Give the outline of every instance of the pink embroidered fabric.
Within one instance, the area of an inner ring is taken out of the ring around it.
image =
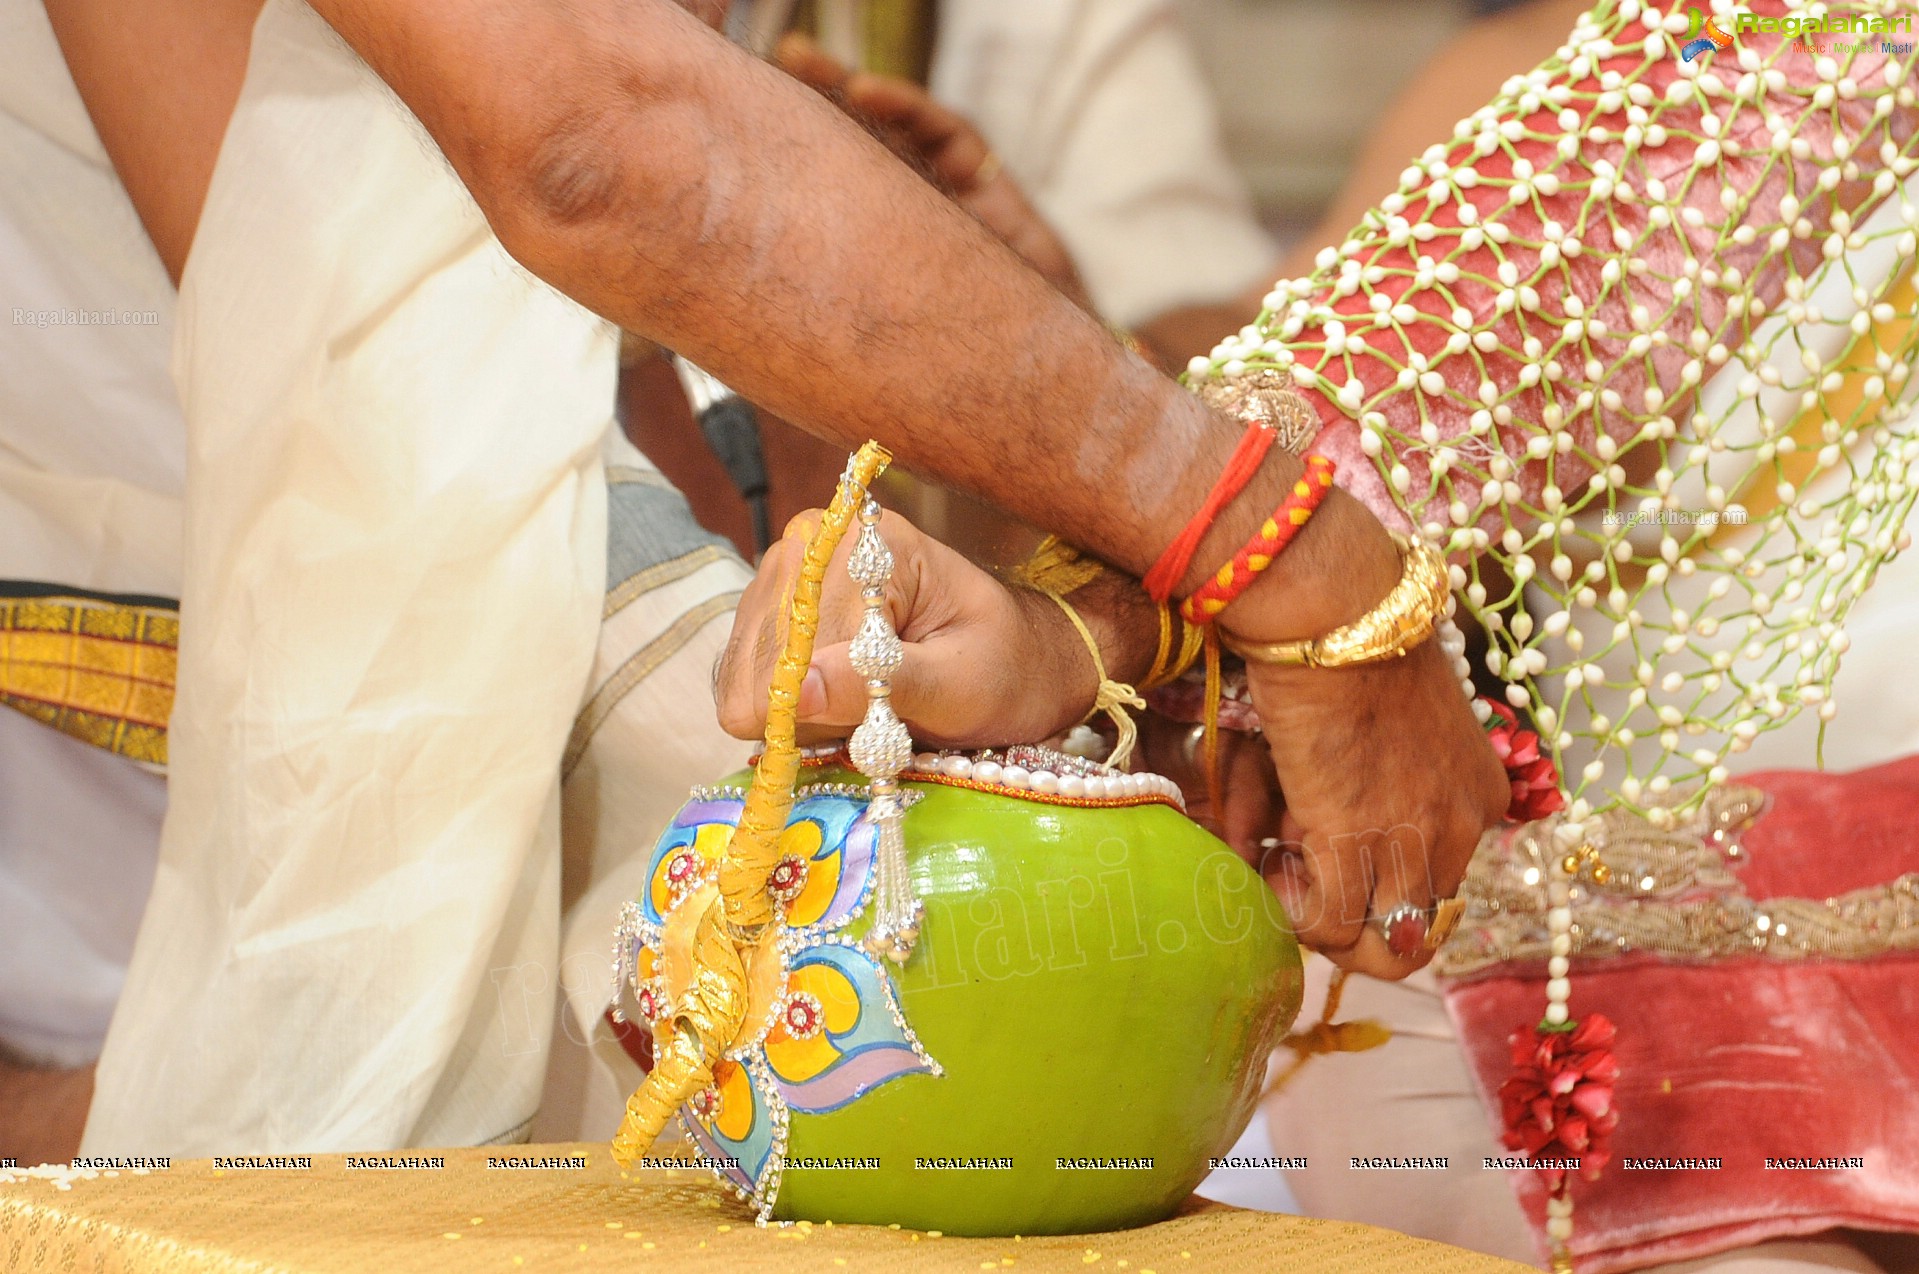
[[[1815,952],[1783,955],[1790,932],[1736,957],[1643,952],[1574,960],[1574,1007],[1580,1017],[1602,1012],[1618,1026],[1615,1155],[1595,1182],[1575,1181],[1579,1225],[1570,1243],[1580,1271],[1607,1274],[1840,1227],[1919,1232],[1919,877],[1919,838],[1912,817],[1919,804],[1919,756],[1847,775],[1770,771],[1738,780],[1769,795],[1769,809],[1728,849],[1735,886],[1714,891],[1696,881],[1681,899],[1716,891],[1729,915],[1778,913],[1768,930],[1780,932],[1790,911],[1809,911],[1829,932],[1805,935]],[[1499,963],[1477,978],[1446,980],[1446,1000],[1479,1087],[1489,1102],[1512,1068],[1507,1036],[1538,1018],[1546,981],[1542,960]],[[1545,1185],[1536,1171],[1512,1173],[1519,1200],[1545,1252]],[[1823,900],[1862,895],[1874,903],[1848,924]],[[1817,955],[1822,940],[1851,954]]]
[[[1682,63],[1675,34],[1648,30],[1656,6],[1599,4],[1569,48],[1572,57],[1525,80],[1452,143],[1408,170],[1409,181],[1307,279],[1281,283],[1261,322],[1188,370],[1197,379],[1267,362],[1290,367],[1325,421],[1314,448],[1339,462],[1339,482],[1390,525],[1445,524],[1449,497],[1470,500],[1495,454],[1511,460],[1519,496],[1502,490],[1478,506],[1478,525],[1503,529],[1505,506],[1536,502],[1549,482],[1569,493],[1641,435],[1650,412],[1683,423],[1700,385],[1726,367],[1732,351],[1784,297],[1787,278],[1812,276],[1842,212],[1849,231],[1896,189],[1876,175],[1909,176],[1919,106],[1911,98],[1913,57],[1867,50],[1849,59],[1846,92],[1803,42],[1750,34],[1724,62]],[[1784,0],[1760,0],[1744,10],[1783,17]],[[1784,221],[1785,242],[1757,232]],[[1601,434],[1614,440],[1612,457],[1595,446]],[[1696,328],[1709,333],[1705,348],[1694,350]]]

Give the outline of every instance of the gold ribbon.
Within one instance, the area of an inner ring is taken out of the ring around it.
[[[179,619],[176,608],[161,599],[127,599],[48,591],[13,595],[0,583],[0,702],[76,739],[155,768],[167,763],[167,726],[175,692]]]
[[[619,1163],[628,1167],[651,1147],[674,1112],[713,1080],[713,1068],[739,1037],[748,1017],[747,966],[767,926],[778,920],[766,885],[776,864],[802,760],[797,741],[797,699],[813,653],[825,573],[867,490],[890,461],[889,452],[870,441],[853,456],[833,500],[808,543],[790,605],[787,639],[773,672],[763,750],[737,826],[718,864],[718,893],[707,901],[690,938],[693,970],[688,990],[656,1030],[654,1067],[631,1097],[610,1150]]]

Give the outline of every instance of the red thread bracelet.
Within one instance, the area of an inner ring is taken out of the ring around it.
[[[1336,468],[1332,461],[1317,453],[1305,457],[1306,470],[1274,513],[1241,551],[1181,605],[1182,616],[1193,625],[1209,624],[1263,572],[1293,540],[1331,489]]]
[[[1155,563],[1142,581],[1146,591],[1157,603],[1166,603],[1185,575],[1201,541],[1220,513],[1246,486],[1278,436],[1277,431],[1264,421],[1255,420],[1249,423],[1227,465],[1199,510]]]

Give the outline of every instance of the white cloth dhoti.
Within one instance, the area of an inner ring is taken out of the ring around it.
[[[21,322],[0,361],[0,577],[180,599],[183,616],[169,783],[11,713],[0,729],[6,784],[24,788],[0,819],[0,1046],[75,1065],[101,1051],[86,1151],[181,1154],[456,1144],[523,1135],[538,1105],[560,978],[560,903],[644,848],[690,783],[731,769],[743,751],[714,724],[706,671],[746,568],[717,550],[671,581],[655,568],[697,550],[697,541],[634,568],[602,657],[624,680],[592,670],[607,594],[605,448],[618,476],[650,473],[612,422],[615,349],[610,327],[532,278],[506,256],[435,147],[376,77],[299,0],[268,0],[177,301],[75,93],[42,9],[30,0],[0,0],[0,246],[35,315],[134,307],[155,321],[113,326]],[[591,782],[565,818],[574,844],[562,873],[562,761]],[[612,921],[593,916],[576,927],[603,951]],[[599,714],[569,755],[584,692]],[[587,998],[607,989],[576,961]]]

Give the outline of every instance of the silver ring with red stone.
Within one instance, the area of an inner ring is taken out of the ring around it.
[[[1421,908],[1409,902],[1401,901],[1376,921],[1391,953],[1402,958],[1413,956],[1423,951],[1436,950],[1453,932],[1464,912],[1464,901],[1453,898],[1439,901],[1433,908]]]

